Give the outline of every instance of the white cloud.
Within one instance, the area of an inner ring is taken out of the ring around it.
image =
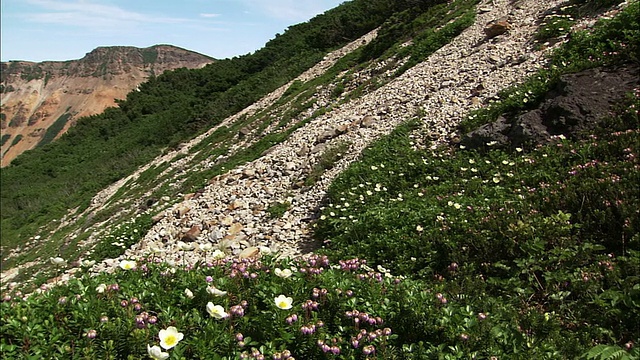
[[[221,16],[220,14],[210,13],[201,13],[200,16],[206,18],[213,18]]]
[[[39,10],[31,13],[25,14],[25,18],[29,21],[41,23],[69,25],[76,26],[94,28],[103,28],[116,30],[121,27],[128,27],[136,25],[153,23],[157,24],[164,23],[183,23],[189,21],[185,19],[157,16],[125,10],[117,6],[100,4],[84,1],[64,1],[42,0],[27,0],[30,4],[38,6]]]
[[[278,19],[294,23],[307,20],[316,15],[323,13],[328,8],[338,5],[344,1],[332,0],[250,0],[241,0],[250,8],[257,9],[267,16]]]

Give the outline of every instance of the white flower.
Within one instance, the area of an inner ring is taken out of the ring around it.
[[[130,270],[135,269],[137,265],[135,261],[129,260],[122,260],[119,265],[120,267],[121,268],[125,270]]]
[[[291,277],[293,273],[292,272],[290,269],[286,269],[282,270],[280,268],[276,268],[274,271],[275,275],[276,275],[283,278],[287,278]]]
[[[84,260],[81,262],[82,266],[86,267],[90,267],[93,266],[96,262],[97,261],[89,260]]]
[[[223,319],[228,317],[229,315],[230,314],[226,313],[223,307],[219,305],[215,305],[211,302],[208,302],[207,306],[206,304],[206,309],[209,314],[213,317],[217,319]]]
[[[199,250],[204,252],[211,251],[213,249],[213,245],[209,243],[204,243],[206,244],[199,244]]]
[[[192,244],[186,243],[182,241],[179,241],[177,244],[180,249],[184,251],[189,251],[194,249],[194,245]]]
[[[51,263],[57,266],[64,265],[66,264],[66,262],[63,258],[59,257],[51,257],[50,260]]]
[[[292,308],[292,304],[293,300],[291,297],[287,297],[284,295],[280,295],[274,299],[275,301],[276,306],[281,309],[287,310]]]
[[[183,339],[184,334],[177,331],[176,327],[171,326],[166,329],[160,330],[159,334],[160,342],[160,346],[165,349],[170,349],[174,347],[177,343]]]
[[[216,260],[220,260],[225,258],[226,256],[226,254],[222,251],[218,249],[216,249],[212,254],[213,259]]]
[[[152,358],[156,360],[164,360],[169,358],[169,353],[165,352],[163,352],[161,348],[157,345],[152,347],[148,345],[147,344],[148,355]]]
[[[190,289],[186,288],[184,292],[185,292],[185,294],[189,299],[193,299],[194,298],[194,294],[193,293]]]
[[[212,285],[207,287],[207,292],[215,296],[226,296],[227,294],[227,292],[216,288],[216,287]]]
[[[416,227],[416,231],[421,232],[424,230],[422,226],[421,225],[417,225]]]
[[[96,286],[96,291],[99,293],[104,293],[107,287],[107,285],[103,283],[101,284],[97,287]]]

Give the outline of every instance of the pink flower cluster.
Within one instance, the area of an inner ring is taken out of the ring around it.
[[[369,325],[373,326],[378,325],[382,325],[384,322],[382,318],[378,317],[374,317],[365,312],[361,312],[357,310],[352,310],[345,313],[345,317],[353,319],[354,323],[357,328],[360,324],[365,325]]]
[[[299,272],[304,274],[317,275],[323,272],[330,264],[328,257],[325,255],[320,255],[314,254],[305,259],[298,260]]]
[[[152,325],[156,323],[157,323],[158,319],[155,315],[151,315],[145,311],[135,316],[137,317],[136,318],[136,327],[140,329],[148,328],[147,327],[148,325]]]
[[[340,260],[339,263],[340,266],[343,271],[355,271],[359,269],[362,265],[366,265],[367,261],[363,259],[353,258],[355,259],[344,260]]]
[[[337,344],[337,339],[333,338],[335,339],[332,339],[332,345],[327,344],[324,340],[319,340],[318,339],[317,344],[324,353],[331,353],[334,355],[339,355],[341,351],[339,347],[335,344]]]

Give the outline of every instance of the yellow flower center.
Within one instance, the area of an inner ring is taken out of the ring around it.
[[[169,346],[173,346],[177,343],[177,339],[176,339],[175,335],[168,335],[165,339],[165,343]]]
[[[278,304],[278,305],[280,308],[284,308],[287,307],[287,303],[284,301],[280,301]]]

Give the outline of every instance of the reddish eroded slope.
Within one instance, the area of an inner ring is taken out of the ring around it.
[[[16,61],[1,64],[1,104],[0,131],[2,135],[1,158],[1,166],[6,166],[18,155],[37,146],[42,140],[49,141],[60,136],[81,117],[101,113],[106,107],[115,106],[115,99],[122,99],[150,76],[179,68],[200,68],[214,61],[211,57],[168,45],[158,45],[143,49],[132,47],[101,47],[94,50],[81,59],[62,62],[43,62],[39,63]],[[50,127],[49,134],[45,140],[45,135]]]

